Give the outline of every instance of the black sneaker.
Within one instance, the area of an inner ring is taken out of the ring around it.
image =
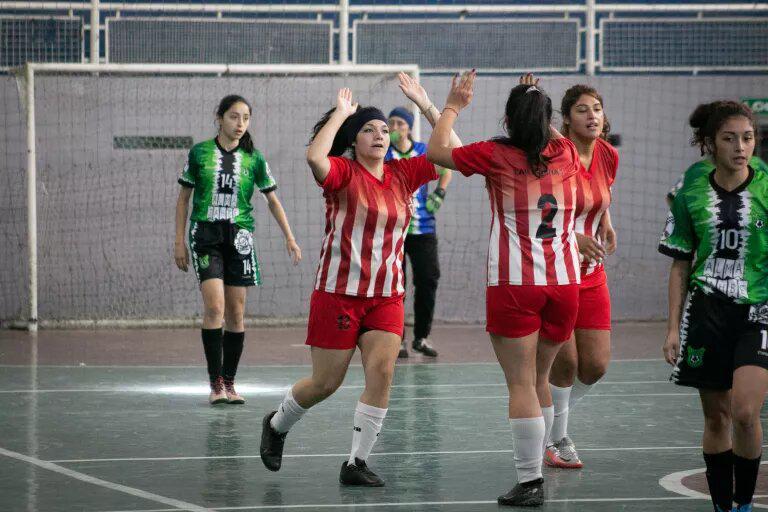
[[[543,477],[542,478],[521,484],[516,484],[514,488],[506,494],[497,498],[498,505],[525,507],[535,507],[542,506],[544,502]]]
[[[273,411],[264,416],[262,423],[262,431],[260,449],[260,453],[262,461],[266,468],[271,471],[280,471],[284,444],[287,433],[277,433],[271,426],[270,421],[277,411]]]
[[[385,485],[384,481],[377,475],[368,468],[365,461],[355,458],[355,464],[349,465],[346,460],[342,465],[339,480],[341,484],[345,485],[356,486],[381,487]]]
[[[404,340],[402,340],[401,343],[400,349],[398,354],[398,358],[407,358],[410,356],[409,355],[406,344]]]
[[[421,339],[416,339],[412,342],[412,346],[413,350],[421,353],[426,356],[432,357],[436,357],[438,354],[436,350],[430,344],[428,339],[423,338]]]

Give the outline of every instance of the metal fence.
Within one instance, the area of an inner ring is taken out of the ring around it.
[[[407,3],[352,4],[347,0],[336,3],[249,3],[245,0],[224,4],[146,2],[132,3],[92,2],[36,2],[0,1],[0,67],[7,68],[28,62],[153,63],[224,63],[241,64],[416,63],[426,72],[450,72],[467,66],[500,73],[524,71],[575,73],[673,72],[768,71],[768,3],[725,3],[679,4],[599,3],[594,0],[559,5]]]

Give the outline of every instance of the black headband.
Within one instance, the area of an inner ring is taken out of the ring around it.
[[[385,123],[387,123],[387,119],[381,110],[374,108],[367,108],[354,114],[347,119],[344,129],[348,145],[350,145],[356,140],[356,135],[365,124],[373,120],[380,120]]]

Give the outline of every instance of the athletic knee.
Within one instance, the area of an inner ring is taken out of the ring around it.
[[[204,314],[207,320],[218,321],[222,319],[224,315],[224,307],[223,303],[217,302],[212,303],[204,305]]]
[[[712,433],[730,433],[731,423],[731,415],[729,411],[725,409],[718,409],[713,411],[705,411],[704,417],[705,423],[705,428]]]
[[[325,378],[327,379],[317,380],[313,379],[313,387],[314,387],[316,396],[320,399],[323,400],[327,398],[333,394],[341,385],[343,379],[333,378]]]
[[[224,318],[226,323],[229,328],[242,327],[244,315],[244,305],[230,305],[228,304],[225,309],[224,314]]]
[[[570,351],[560,350],[562,351],[558,353],[551,369],[551,374],[564,378],[569,378],[572,380],[576,376],[578,364],[577,353]]]
[[[759,422],[759,409],[756,409],[748,404],[736,402],[732,404],[732,412],[731,412],[734,428],[744,431],[748,431],[756,428]]]
[[[384,359],[370,364],[366,372],[366,378],[368,379],[372,377],[374,381],[383,387],[389,387],[393,379],[394,373],[394,365]]]
[[[586,364],[579,367],[578,376],[580,381],[585,384],[590,385],[597,383],[605,374],[607,371],[608,363],[597,361]]]

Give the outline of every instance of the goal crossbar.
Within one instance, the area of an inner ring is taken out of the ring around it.
[[[37,331],[39,324],[49,327],[113,326],[108,319],[95,323],[91,320],[58,322],[54,321],[38,322],[38,279],[37,166],[35,107],[35,73],[81,74],[85,73],[97,75],[101,73],[132,75],[142,74],[197,75],[229,76],[236,75],[337,75],[392,74],[404,72],[419,80],[419,65],[366,65],[344,64],[310,65],[282,64],[145,64],[28,63],[12,69],[17,80],[20,97],[26,115],[26,143],[27,235],[29,268],[26,280],[29,294],[28,303],[25,308],[26,320],[11,323],[12,327],[25,328],[30,331]],[[414,104],[414,137],[420,139],[420,112]],[[155,321],[149,319],[147,325],[163,324],[163,320]],[[114,326],[123,325],[124,321],[114,320]]]

